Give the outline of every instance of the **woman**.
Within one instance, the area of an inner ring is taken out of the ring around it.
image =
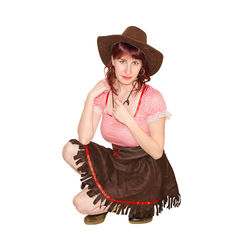
[[[118,214],[128,214],[130,223],[146,223],[151,221],[154,214],[158,215],[166,205],[169,209],[180,205],[181,199],[173,170],[167,158],[164,150],[165,128],[165,119],[170,117],[163,97],[161,93],[146,83],[150,81],[150,77],[158,71],[162,63],[163,57],[162,53],[147,44],[147,37],[145,32],[137,27],[131,25],[121,35],[99,36],[97,41],[100,57],[108,70],[105,79],[98,82],[88,94],[78,128],[79,140],[72,139],[63,147],[63,158],[77,173],[81,174],[81,192],[74,197],[73,203],[79,212],[87,215],[84,219],[85,224],[97,224],[103,222],[108,212],[114,212]],[[107,148],[92,141],[101,117],[102,115],[101,130],[103,138],[112,144],[112,148]]]

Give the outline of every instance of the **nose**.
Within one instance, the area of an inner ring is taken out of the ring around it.
[[[126,70],[126,75],[129,76],[130,76],[131,72],[131,66],[128,62]]]

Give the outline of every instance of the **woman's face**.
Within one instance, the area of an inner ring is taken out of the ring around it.
[[[117,79],[120,83],[128,85],[128,84],[132,84],[136,79],[137,81],[137,77],[142,66],[142,60],[133,58],[129,55],[128,54],[124,54],[121,58],[117,59],[114,59],[113,56],[111,57],[112,61],[112,65],[114,66],[115,70],[115,74]]]

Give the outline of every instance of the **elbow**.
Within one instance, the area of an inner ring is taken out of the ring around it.
[[[78,127],[77,130],[78,138],[83,141],[91,141],[94,136],[93,135],[92,131],[88,130]]]
[[[161,158],[162,158],[163,154],[163,150],[161,150],[160,154],[157,155],[153,157],[153,159],[157,160]]]
[[[89,144],[93,137],[89,137],[78,132],[78,139],[81,144],[85,145]]]
[[[84,145],[88,145],[90,143],[91,139],[85,138],[83,138],[79,137],[79,142]]]

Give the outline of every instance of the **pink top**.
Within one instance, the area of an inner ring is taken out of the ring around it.
[[[167,112],[166,104],[162,95],[159,91],[147,84],[137,93],[135,102],[132,108],[132,114],[135,120],[138,124],[144,131],[146,134],[150,135],[149,123],[157,120],[162,117],[170,119],[171,114]],[[139,146],[139,145],[126,125],[120,122],[114,117],[111,114],[107,113],[107,103],[112,102],[112,92],[109,91],[108,93],[103,93],[96,97],[94,101],[94,111],[102,115],[101,128],[101,133],[104,139],[109,142],[116,145],[134,147]]]

